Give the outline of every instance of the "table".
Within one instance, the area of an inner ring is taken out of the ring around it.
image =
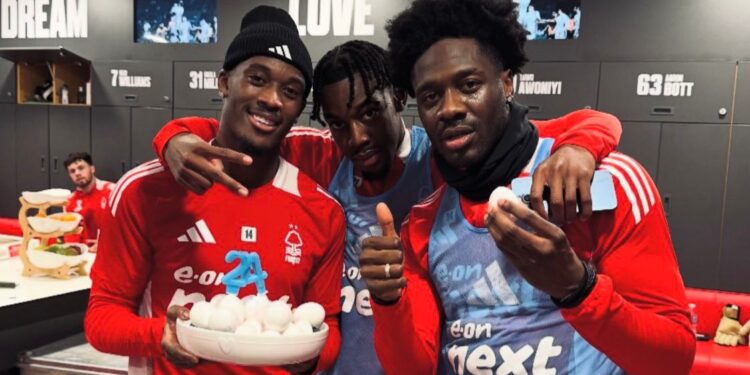
[[[9,259],[0,261],[0,281],[9,281],[17,283],[16,289],[0,288],[0,371],[14,367],[17,361],[17,354],[79,333],[83,331],[83,319],[87,305],[91,281],[88,276],[73,276],[67,280],[60,280],[47,277],[21,277],[22,263],[19,257]],[[84,254],[89,272],[95,258],[95,254]]]

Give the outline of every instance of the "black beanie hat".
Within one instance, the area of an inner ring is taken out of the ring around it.
[[[231,43],[226,53],[223,69],[228,72],[247,59],[257,55],[263,55],[279,59],[294,66],[302,72],[305,80],[305,91],[304,96],[306,100],[311,89],[313,68],[310,55],[298,34],[296,24],[287,12],[278,8],[263,5],[255,7],[244,16],[241,23],[241,30]]]

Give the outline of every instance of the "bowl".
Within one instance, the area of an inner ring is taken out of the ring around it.
[[[33,230],[39,233],[52,233],[58,231],[69,232],[77,228],[83,217],[77,213],[56,213],[45,217],[31,216],[27,218],[28,221]],[[66,217],[73,217],[75,220],[60,220]]]
[[[328,327],[324,322],[318,331],[306,335],[290,336],[238,335],[232,332],[224,332],[209,330],[192,326],[189,320],[183,320],[177,319],[176,332],[179,343],[187,350],[201,358],[224,363],[231,363],[246,366],[274,366],[300,363],[317,357],[325,343],[328,335]]]
[[[70,190],[64,189],[55,188],[51,189],[48,189],[36,192],[32,192],[26,191],[22,192],[22,197],[28,202],[32,204],[43,204],[47,203],[54,204],[60,204],[66,201],[70,196],[72,194]]]
[[[52,233],[58,231],[60,226],[59,224],[60,222],[49,217],[45,217],[29,216],[27,219],[29,224],[33,230],[39,233]]]
[[[69,243],[63,244],[69,246],[76,246],[80,248],[82,254],[76,255],[63,255],[35,248],[32,248],[32,244],[30,243],[27,253],[30,262],[37,267],[48,269],[58,268],[66,264],[71,267],[75,266],[81,263],[85,260],[84,256],[88,250],[88,246],[80,243]]]
[[[58,229],[65,232],[70,232],[77,228],[83,217],[77,213],[67,212],[69,213],[58,213],[47,216],[52,219],[58,223]],[[73,220],[62,220],[69,217]]]

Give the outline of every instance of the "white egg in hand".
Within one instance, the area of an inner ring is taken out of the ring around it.
[[[321,325],[325,318],[325,311],[323,307],[319,304],[314,302],[309,302],[301,305],[297,307],[294,311],[293,318],[294,322],[299,322],[304,321],[309,323],[313,327],[317,328]]]
[[[228,310],[220,309],[216,309],[211,316],[209,323],[209,329],[218,331],[231,332],[235,331],[239,323],[235,314]]]
[[[501,186],[495,189],[491,194],[489,200],[488,211],[490,207],[496,207],[500,200],[507,200],[513,202],[515,201],[520,202],[520,199],[514,194],[512,190],[506,187]]]
[[[262,326],[260,322],[253,320],[249,320],[240,325],[235,331],[236,334],[241,335],[258,335],[262,333]]]
[[[237,296],[232,294],[229,294],[222,298],[218,304],[218,308],[231,311],[235,314],[239,323],[242,323],[245,319],[245,310],[243,304]]]
[[[200,328],[209,329],[209,323],[215,309],[215,307],[208,302],[204,301],[201,301],[194,304],[190,311],[190,315],[191,323],[195,326]]]
[[[271,303],[266,309],[264,314],[263,321],[265,330],[272,330],[278,332],[283,332],[292,320],[292,311],[288,304],[278,301]]]

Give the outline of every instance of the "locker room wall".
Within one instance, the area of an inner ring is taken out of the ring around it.
[[[750,64],[741,63],[735,80],[735,62],[750,60],[750,49],[736,47],[750,43],[750,26],[741,10],[747,6],[743,0],[712,2],[698,0],[628,1],[624,2],[583,0],[581,38],[577,40],[528,42],[526,48],[531,61],[524,71],[539,82],[560,82],[561,92],[517,93],[517,101],[532,106],[531,118],[551,118],[588,105],[616,114],[624,124],[620,149],[636,157],[644,165],[668,201],[670,226],[686,285],[750,292],[742,265],[748,264],[748,205],[742,194],[750,189],[750,153],[745,146],[750,139],[750,110],[742,104],[750,100]],[[92,61],[93,106],[88,108],[58,108],[15,104],[15,70],[12,63],[0,59],[0,104],[0,125],[1,174],[5,176],[0,187],[0,216],[17,216],[19,191],[69,184],[59,168],[67,150],[77,148],[92,150],[99,177],[114,181],[134,165],[152,157],[149,140],[165,119],[190,115],[217,117],[221,106],[213,89],[191,87],[192,73],[217,70],[246,10],[263,3],[288,8],[288,0],[217,0],[219,20],[219,43],[204,45],[171,45],[133,44],[133,0],[88,0],[88,39],[0,40],[0,48],[60,45]],[[331,47],[351,39],[364,39],[386,47],[385,22],[408,5],[408,0],[363,0],[372,7],[367,22],[374,24],[375,36],[302,36],[315,62]],[[690,97],[636,96],[638,75],[682,73],[686,81],[695,83]],[[151,89],[111,87],[111,69],[127,69],[130,75],[148,75],[154,80]],[[403,114],[407,127],[420,121],[412,99]],[[306,24],[308,2],[317,0],[300,0],[300,24]],[[298,121],[309,125],[310,104]],[[724,116],[718,115],[721,108],[728,110]]]

